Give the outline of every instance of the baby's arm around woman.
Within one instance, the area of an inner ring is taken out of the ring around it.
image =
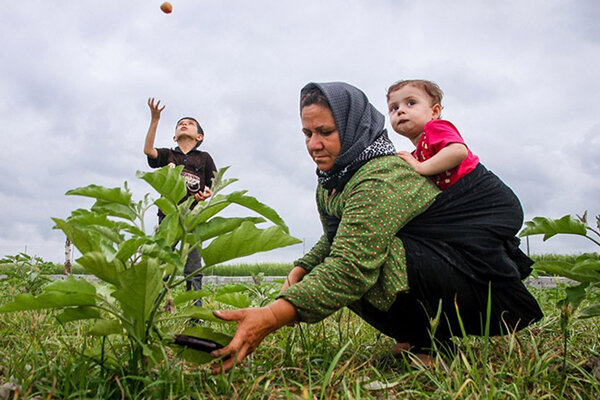
[[[466,145],[459,143],[451,143],[430,158],[422,162],[413,157],[411,153],[404,151],[397,154],[412,167],[415,171],[421,175],[429,176],[441,173],[457,166],[468,157],[468,150]]]

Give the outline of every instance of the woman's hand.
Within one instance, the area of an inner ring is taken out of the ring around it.
[[[155,99],[153,98],[149,98],[148,101],[148,105],[150,109],[151,113],[151,120],[156,121],[160,120],[160,116],[161,112],[165,109],[165,106],[160,107],[160,100],[158,100],[155,105]]]
[[[279,293],[280,296],[286,289],[292,285],[297,283],[300,282],[307,273],[307,272],[304,268],[297,266],[291,270],[286,279]]]
[[[225,347],[210,353],[214,357],[222,357],[231,356],[227,360],[220,362],[214,363],[210,366],[214,374],[227,371],[231,369],[242,361],[245,357],[253,352],[267,335],[277,330],[282,326],[290,323],[296,320],[296,311],[294,306],[286,300],[282,299],[278,299],[273,303],[266,307],[256,308],[250,308],[227,311],[214,311],[214,315],[226,321],[236,321],[238,325],[235,335],[231,342]]]

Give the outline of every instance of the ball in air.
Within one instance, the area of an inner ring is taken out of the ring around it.
[[[160,7],[160,8],[164,13],[168,14],[172,12],[173,8],[171,3],[169,2],[163,2]]]

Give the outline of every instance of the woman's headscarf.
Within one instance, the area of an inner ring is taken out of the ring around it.
[[[384,128],[385,117],[370,104],[365,94],[354,86],[341,82],[331,82],[327,83],[309,83],[302,89],[301,94],[317,87],[328,100],[340,138],[341,145],[340,152],[332,168],[327,172],[317,169],[318,182],[325,188],[329,190],[335,189],[339,192],[359,168],[373,158],[396,154],[395,149]]]

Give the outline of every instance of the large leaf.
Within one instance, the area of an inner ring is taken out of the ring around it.
[[[565,288],[566,297],[562,301],[558,302],[559,306],[570,305],[574,309],[578,308],[581,302],[585,299],[586,295],[586,290],[589,284],[587,283],[582,283],[575,286],[569,286]]]
[[[220,169],[214,173],[214,177],[212,181],[211,189],[215,194],[220,191],[227,186],[237,181],[235,178],[231,179],[224,179],[225,172],[229,169],[229,165]]]
[[[121,243],[115,257],[123,262],[125,262],[141,248],[141,246],[149,242],[151,240],[146,237],[134,237]]]
[[[0,312],[10,312],[27,310],[46,309],[54,309],[75,306],[90,306],[95,305],[95,289],[92,284],[83,279],[76,279],[70,276],[63,281],[56,281],[46,286],[43,292],[39,296],[35,297],[30,294],[26,294],[16,295],[13,301],[5,304],[0,307]]]
[[[97,239],[86,230],[75,224],[56,218],[52,218],[58,228],[61,229],[77,249],[83,254],[93,251],[102,249],[104,247],[99,244]]]
[[[251,303],[251,299],[245,294],[240,292],[234,293],[226,293],[215,297],[215,300],[219,301],[219,302],[233,306],[237,308],[245,308],[249,307]]]
[[[182,334],[210,340],[225,346],[231,341],[232,337],[222,333],[217,332],[209,328],[190,327],[184,330]],[[175,345],[171,345],[175,348],[180,350],[179,356],[185,359],[185,360],[199,364],[209,363],[216,360],[207,353]]]
[[[104,281],[119,287],[120,283],[120,278],[119,278],[125,269],[123,262],[119,258],[114,258],[110,262],[102,252],[88,252],[75,261],[88,272]]]
[[[532,266],[535,270],[544,272],[551,275],[556,275],[568,278],[580,282],[596,282],[600,280],[600,274],[596,271],[587,268],[575,269],[576,264],[572,264],[564,261],[558,261],[542,260],[537,262]]]
[[[210,292],[206,290],[199,290],[195,291],[187,291],[180,295],[174,297],[173,301],[174,305],[176,305],[200,298],[205,297],[210,295]]]
[[[114,230],[115,227],[115,222],[107,218],[108,214],[103,212],[88,211],[88,210],[79,209],[74,212],[73,211],[67,220],[69,223],[76,224],[80,226],[96,226],[94,225],[104,226]]]
[[[597,256],[588,254],[584,254],[576,258],[574,266],[574,270],[582,272],[585,271],[591,271],[596,272],[598,276],[598,280],[600,281],[600,260]]]
[[[160,198],[154,201],[154,204],[166,215],[172,214],[173,213],[177,211],[177,206],[171,201],[163,197]]]
[[[166,216],[162,221],[158,227],[157,231],[154,235],[156,239],[164,239],[166,243],[172,246],[176,244],[181,238],[183,234],[182,228],[179,222],[179,216],[176,214],[172,214]]]
[[[249,290],[248,285],[243,283],[228,283],[230,284],[223,285],[218,287],[216,291],[216,295],[220,295],[230,293],[234,293],[238,292],[247,291]]]
[[[107,336],[113,334],[123,334],[123,328],[119,320],[112,319],[100,319],[95,322],[93,327],[87,332],[93,336]]]
[[[196,227],[194,231],[194,235],[198,240],[202,241],[231,232],[242,224],[243,222],[248,221],[254,223],[254,224],[266,221],[260,217],[232,218],[214,217],[209,221]]]
[[[126,219],[130,221],[134,221],[137,215],[134,208],[132,204],[124,204],[98,199],[91,209],[96,212],[103,213],[108,215],[121,218]]]
[[[178,271],[183,271],[184,264],[181,261],[177,252],[173,251],[171,247],[166,246],[161,242],[157,242],[146,245],[143,245],[140,250],[142,256],[157,259],[161,264],[161,269],[169,274],[174,269]]]
[[[589,306],[581,310],[581,313],[579,314],[579,318],[587,318],[596,317],[600,316],[600,305],[596,303],[596,305]]]
[[[99,240],[103,241],[106,246],[110,248],[110,253],[112,254],[114,253],[114,249],[113,245],[121,242],[124,240],[124,236],[115,229],[104,226],[97,225],[95,226],[89,226],[87,230],[93,230],[99,236]]]
[[[544,234],[543,240],[545,241],[553,236],[557,234],[573,234],[585,236],[587,231],[585,224],[569,215],[567,215],[559,219],[554,219],[543,217],[536,217],[531,221],[524,222],[526,226],[518,235],[522,237],[540,234]]]
[[[131,193],[120,188],[112,188],[112,189],[92,184],[85,187],[82,187],[67,191],[65,195],[76,195],[94,198],[100,200],[117,203],[124,205],[131,205]]]
[[[203,250],[202,255],[207,265],[212,265],[233,259],[253,254],[258,252],[265,251],[300,243],[301,241],[287,234],[281,226],[273,226],[263,230],[257,228],[250,222],[246,221],[232,232],[216,238]]]
[[[57,320],[62,323],[72,322],[72,321],[88,319],[96,319],[101,317],[100,312],[96,309],[92,307],[86,306],[79,307],[69,308],[64,309],[61,313],[56,316]]]
[[[149,260],[143,259],[140,263],[124,271],[120,276],[120,288],[112,293],[113,297],[119,301],[123,310],[125,320],[130,323],[125,327],[133,336],[139,339],[143,337],[146,322],[162,287],[162,273],[156,260]]]
[[[227,200],[245,207],[263,216],[282,228],[285,233],[289,233],[289,229],[282,219],[275,210],[265,204],[260,202],[254,197],[245,195],[243,192],[234,192],[226,196]]]
[[[84,356],[96,361],[99,364],[112,369],[117,370],[123,367],[123,360],[121,359],[121,355],[118,356],[115,354],[114,347],[123,347],[123,345],[115,345],[114,343],[110,346],[103,346],[100,344],[93,347],[87,347],[83,352]]]
[[[183,165],[173,168],[166,166],[151,172],[137,172],[136,176],[146,181],[162,196],[169,200],[175,205],[186,195],[187,191],[185,184],[185,179],[180,175],[183,168]]]
[[[207,221],[212,217],[217,214],[232,203],[224,200],[223,201],[224,196],[216,196],[217,200],[212,201],[208,204],[203,204],[201,203],[193,209],[189,218],[188,224],[188,228],[190,231],[195,229],[199,225]]]

